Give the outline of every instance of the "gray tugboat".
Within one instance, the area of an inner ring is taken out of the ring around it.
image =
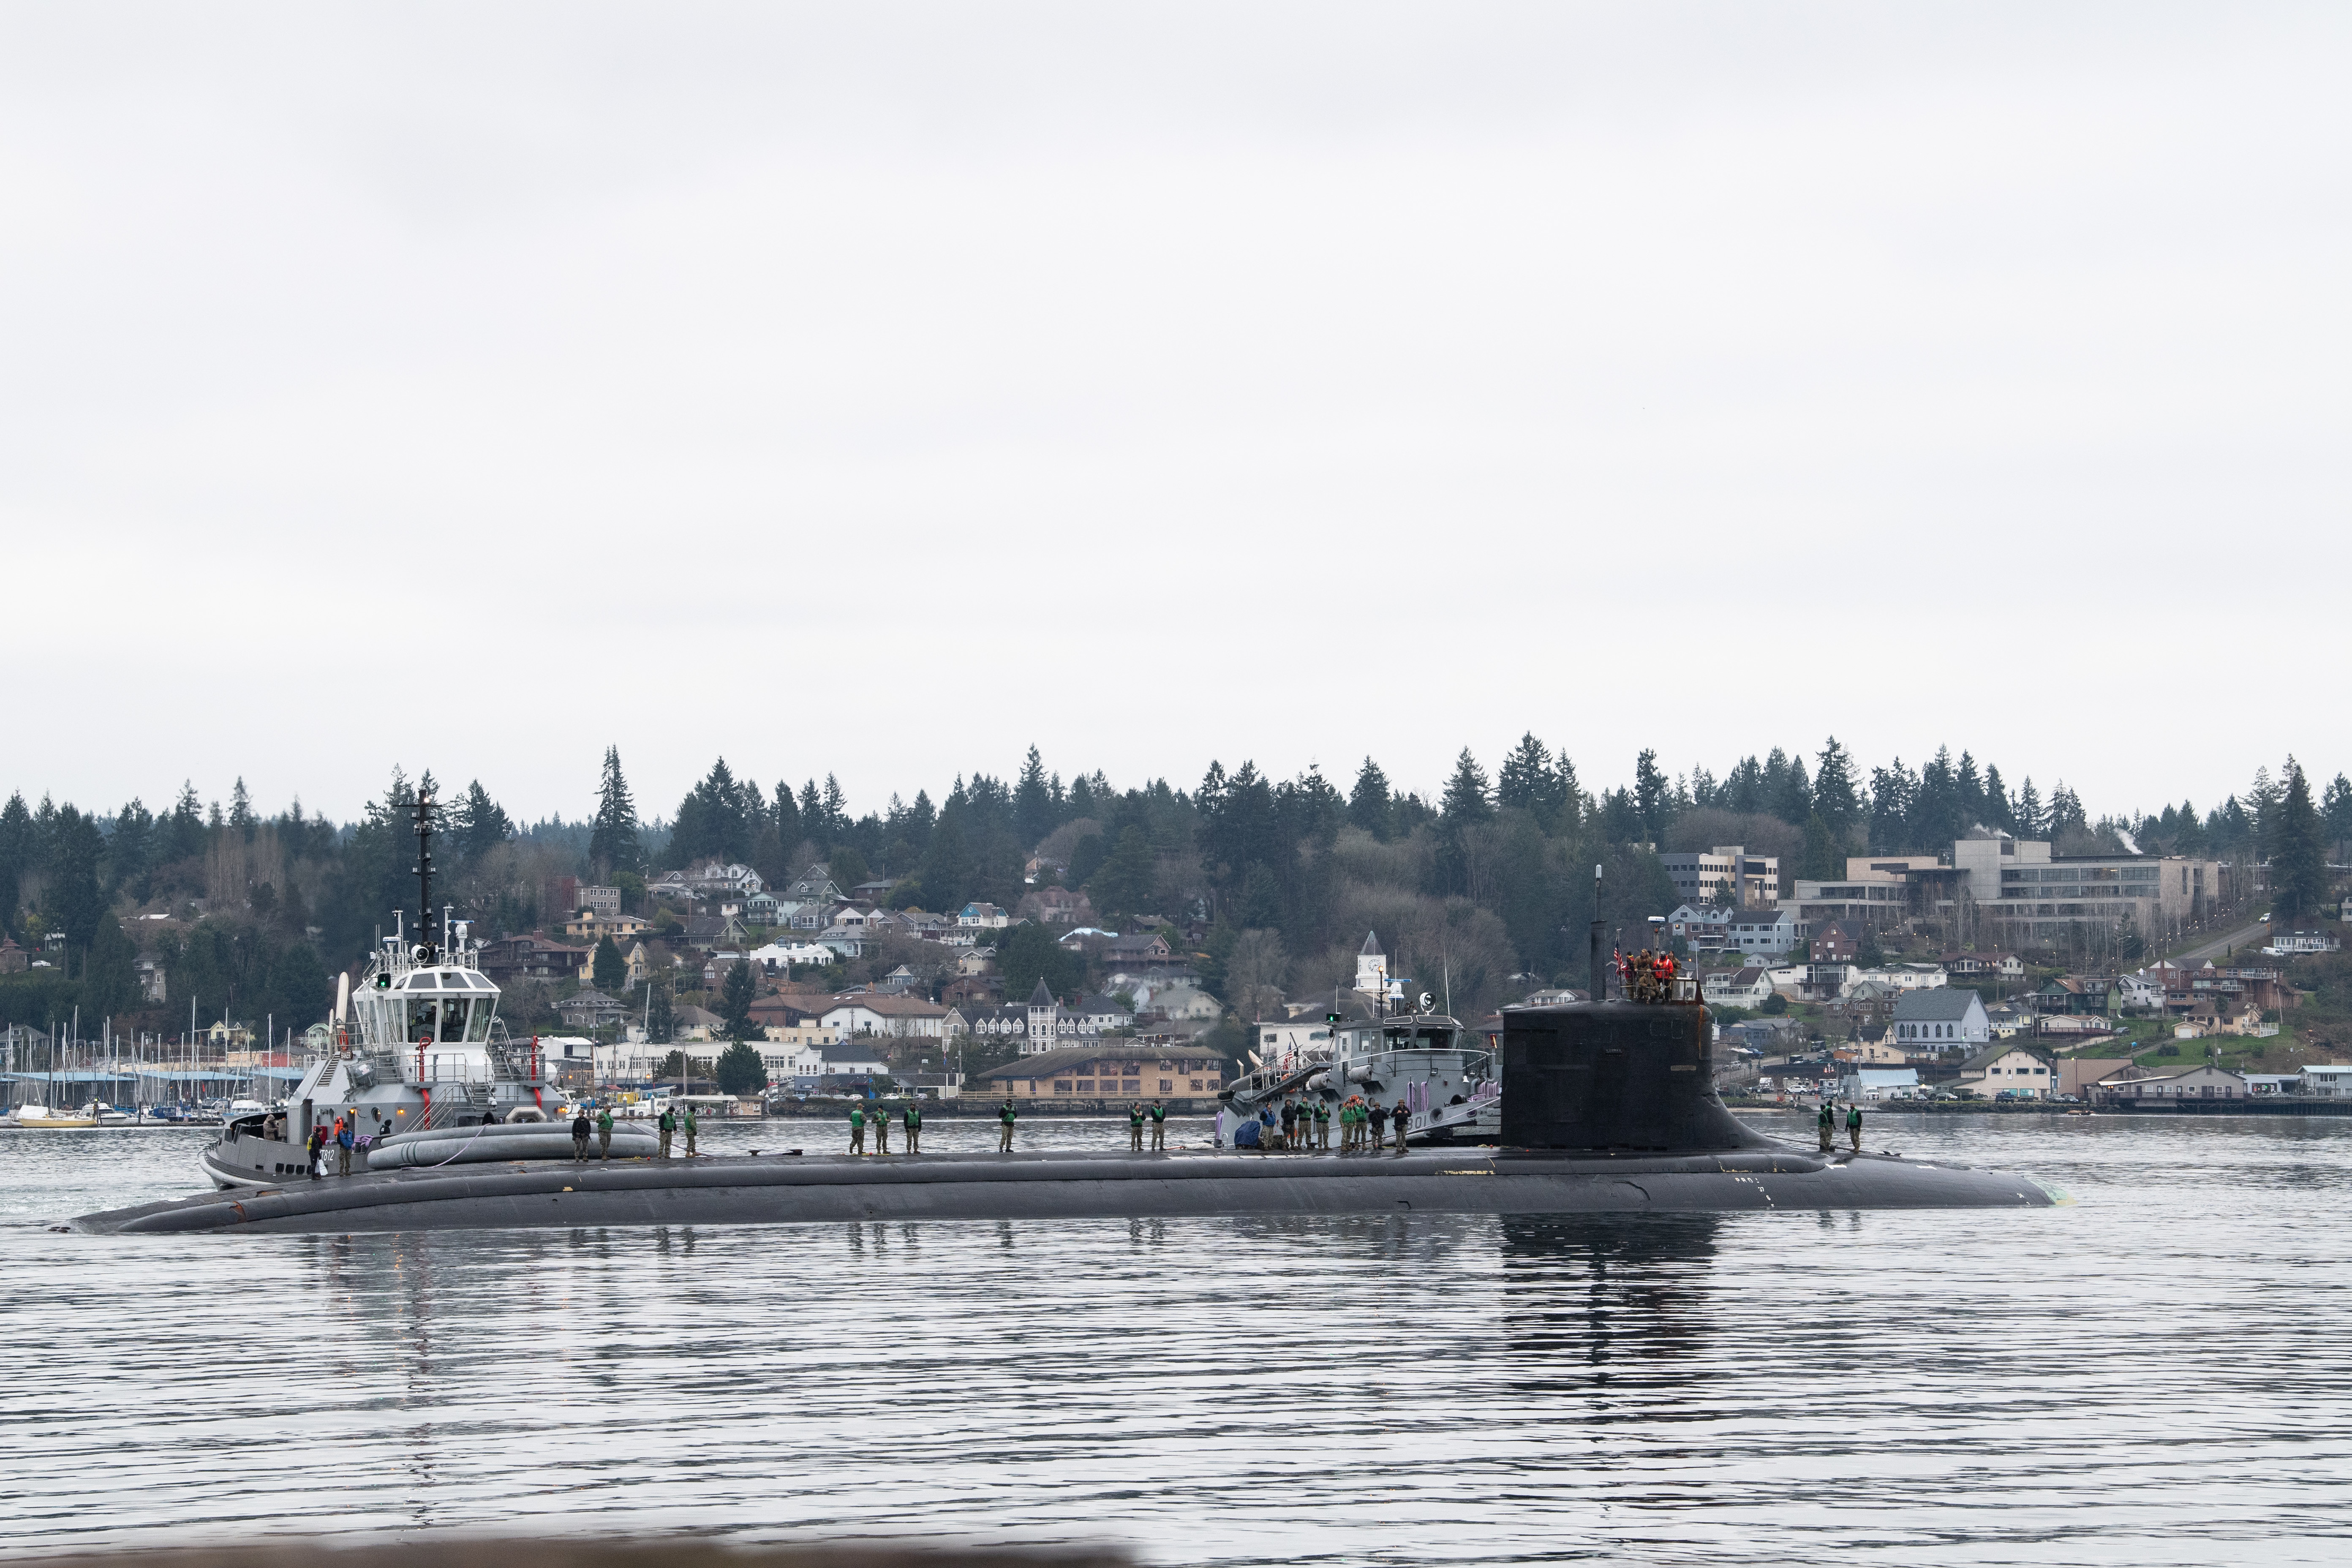
[[[415,809],[420,900],[417,940],[405,932],[405,911],[395,911],[395,932],[378,947],[355,994],[338,991],[331,1053],[311,1066],[280,1108],[232,1119],[201,1157],[205,1173],[219,1188],[274,1187],[308,1177],[310,1131],[341,1117],[353,1126],[367,1171],[496,1162],[570,1161],[573,1151],[552,1068],[532,1041],[513,1040],[497,1013],[500,989],[481,972],[467,923],[442,910],[438,942],[430,940],[433,801],[421,795]],[[614,1127],[613,1156],[653,1155],[658,1145],[652,1132],[625,1124]]]

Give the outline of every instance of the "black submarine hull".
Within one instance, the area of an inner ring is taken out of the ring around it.
[[[1388,1155],[1097,1154],[1073,1152],[920,1156],[742,1156],[556,1166],[478,1166],[463,1171],[399,1171],[157,1203],[83,1216],[72,1227],[100,1235],[215,1232],[309,1233],[649,1225],[743,1225],[908,1219],[981,1219],[1437,1213],[1722,1212],[1874,1208],[2048,1207],[2064,1195],[2024,1177],[1867,1153],[1828,1157],[1750,1149],[1709,1155],[1560,1156],[1548,1152],[1479,1149]]]
[[[1882,1154],[1820,1155],[1797,1152],[1738,1121],[1713,1090],[1711,1029],[1703,1005],[1603,1003],[1505,1011],[1501,1147],[1413,1149],[1401,1155],[1085,1152],[812,1157],[779,1155],[406,1169],[163,1202],[82,1216],[72,1226],[89,1233],[326,1232],[656,1225],[735,1225],[886,1220],[1458,1213],[1507,1215],[2051,1206],[2065,1195],[2026,1177]]]

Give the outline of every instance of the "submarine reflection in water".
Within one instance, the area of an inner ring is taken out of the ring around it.
[[[1712,1270],[1721,1219],[1706,1213],[1655,1215],[1601,1215],[1551,1217],[1505,1216],[1501,1223],[1501,1321],[1513,1385],[1523,1392],[1557,1394],[1590,1388],[1592,1370],[1617,1362],[1678,1363],[1704,1352],[1713,1303]]]
[[[76,1227],[99,1233],[215,1230],[325,1231],[922,1219],[1439,1212],[1513,1214],[2050,1206],[2063,1195],[2026,1177],[1879,1155],[1821,1156],[1779,1142],[1738,1121],[1715,1093],[1709,1016],[1697,1005],[1607,1003],[1508,1010],[1505,1016],[1500,1149],[1364,1155],[1050,1153],[732,1158],[404,1170],[145,1205],[80,1217]]]

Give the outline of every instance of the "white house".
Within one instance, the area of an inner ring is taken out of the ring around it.
[[[846,1037],[862,1035],[905,1038],[938,1038],[943,1034],[942,1022],[949,1017],[950,1009],[918,997],[869,993],[837,1001],[819,1014],[819,1023]]]
[[[1910,1098],[1916,1094],[1919,1082],[1916,1068],[1855,1068],[1846,1072],[1840,1080],[1840,1096],[1850,1100],[1878,1100],[1889,1098]]]
[[[758,871],[741,863],[721,863],[713,859],[694,869],[686,879],[698,891],[707,894],[719,893],[746,896],[762,891],[764,883]]]
[[[1727,933],[1736,911],[1727,905],[1697,905],[1685,903],[1676,907],[1666,918],[1671,935],[1686,940],[1694,948],[1718,949],[1726,944]]]
[[[1003,908],[991,903],[972,902],[963,907],[957,916],[959,927],[982,929],[1001,929],[1010,925],[1010,917]]]
[[[2303,1068],[2299,1092],[2305,1095],[2326,1098],[2352,1098],[2352,1064],[2307,1064]]]
[[[2109,1079],[2097,1085],[2098,1097],[2103,1100],[2133,1100],[2240,1099],[2251,1097],[2254,1089],[2242,1075],[2210,1065],[2202,1065],[2161,1077],[2132,1079]]]
[[[1935,1051],[1958,1047],[1976,1047],[1987,1045],[1993,1037],[1988,1013],[1979,994],[1973,990],[1946,986],[1914,990],[1897,996],[1891,1021],[1895,1043],[1909,1052]]]
[[[762,969],[772,972],[795,964],[810,964],[824,965],[835,963],[838,956],[833,949],[819,942],[778,941],[751,951],[747,955],[750,961]]]
[[[1721,970],[1706,973],[1702,984],[1702,999],[1706,1004],[1754,1009],[1759,1006],[1775,993],[1769,971],[1760,966],[1750,965],[1736,971]]]
[[[1792,907],[1764,910],[1744,909],[1735,911],[1727,931],[1727,946],[1747,952],[1780,955],[1792,952],[1805,937],[1808,928]]]
[[[2054,1058],[2034,1047],[1997,1042],[1984,1047],[1962,1065],[1958,1083],[1991,1097],[2005,1093],[2023,1098],[2049,1098],[2055,1090]]]

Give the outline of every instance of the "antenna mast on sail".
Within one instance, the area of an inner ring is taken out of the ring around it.
[[[420,792],[416,802],[415,833],[418,842],[416,871],[420,884],[419,957],[422,963],[430,963],[436,959],[431,923],[431,898],[432,861],[429,846],[432,830],[433,804],[429,795]]]

